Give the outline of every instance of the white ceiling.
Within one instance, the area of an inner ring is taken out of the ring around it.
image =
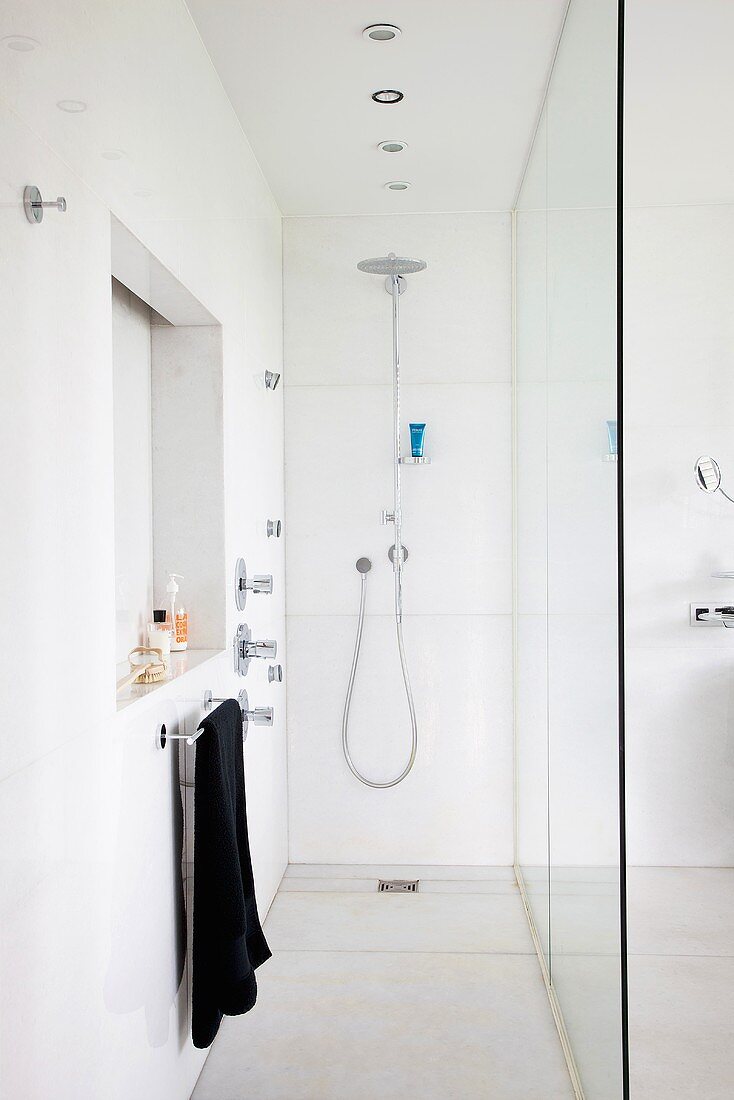
[[[292,215],[510,209],[529,147],[567,0],[386,0],[379,4],[361,0],[188,0],[192,14],[283,214]],[[393,42],[377,43],[362,38],[363,27],[380,21],[398,25],[404,33]],[[404,91],[403,103],[387,106],[373,103],[370,93],[386,87]],[[408,141],[408,150],[390,155],[377,150],[378,142],[388,139]],[[412,189],[401,193],[384,190],[385,181],[407,179]]]

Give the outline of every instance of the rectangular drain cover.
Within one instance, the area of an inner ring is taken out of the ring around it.
[[[397,880],[378,880],[378,892],[419,892],[419,880]]]

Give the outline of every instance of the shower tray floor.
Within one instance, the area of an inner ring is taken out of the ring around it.
[[[191,1100],[370,1100],[417,1095],[429,1100],[457,1097],[468,1100],[571,1100],[573,1093],[514,877],[510,868],[457,868],[401,866],[335,867],[297,865],[289,868],[264,925],[274,957],[258,972],[259,1000],[251,1014],[224,1019]],[[420,878],[420,893],[377,893],[378,878]]]

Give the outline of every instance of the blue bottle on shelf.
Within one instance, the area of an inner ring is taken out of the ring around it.
[[[425,423],[410,423],[411,452],[412,458],[418,458],[423,457],[424,449]]]

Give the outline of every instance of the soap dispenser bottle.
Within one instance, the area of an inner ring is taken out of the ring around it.
[[[187,650],[188,638],[188,617],[184,607],[176,607],[176,596],[179,590],[177,579],[184,579],[182,575],[174,573],[168,573],[169,580],[166,590],[170,599],[171,631],[171,651]]]

